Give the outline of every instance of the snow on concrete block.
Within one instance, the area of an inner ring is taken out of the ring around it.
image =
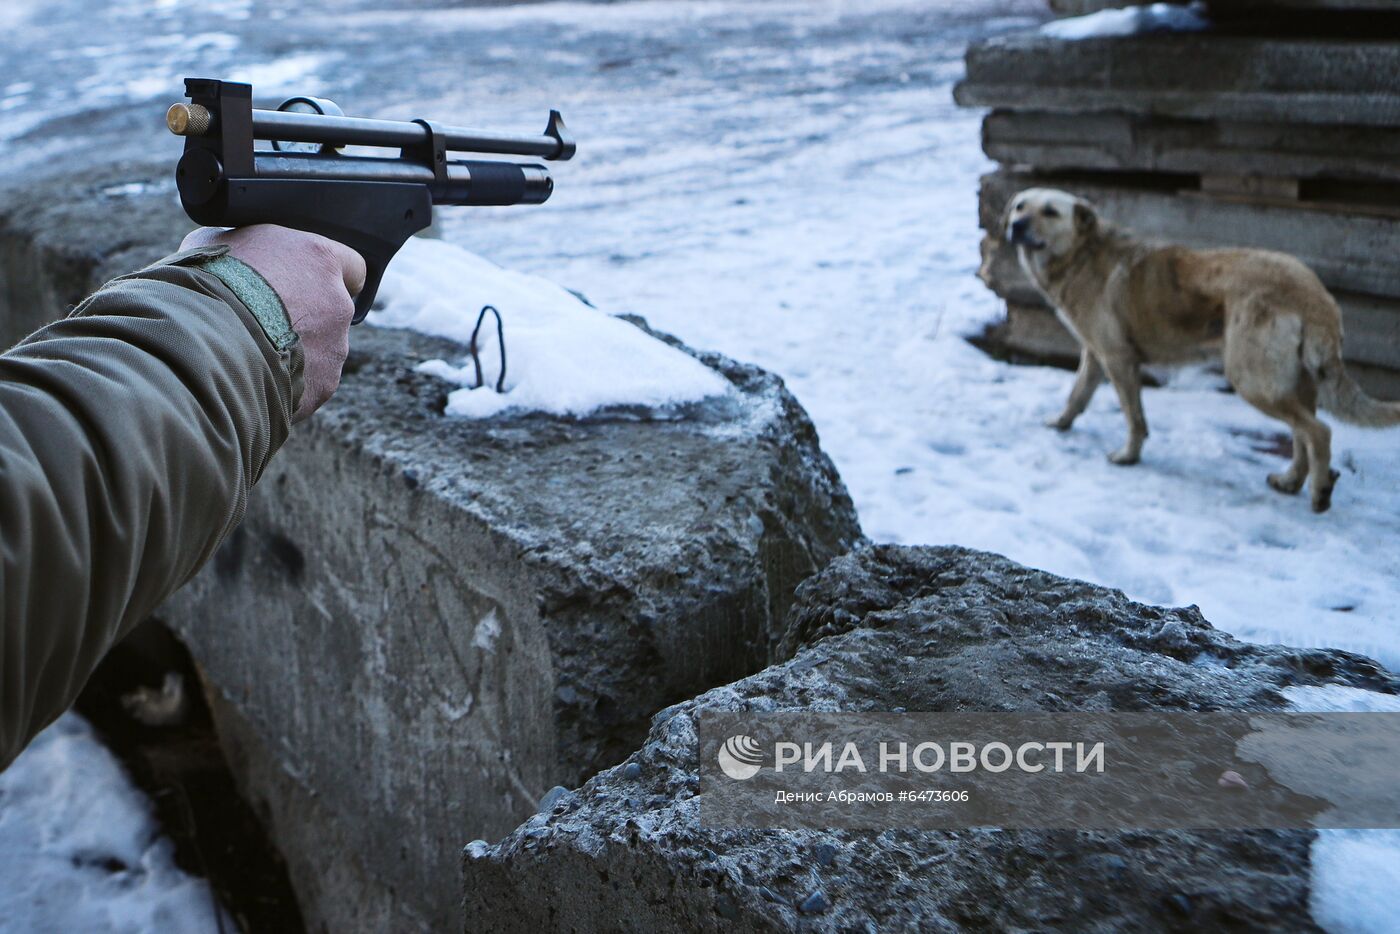
[[[883,832],[706,831],[699,828],[695,719],[701,712],[750,710],[917,711],[1288,709],[1278,691],[1294,684],[1342,684],[1395,694],[1400,681],[1371,661],[1349,653],[1247,645],[1214,629],[1193,609],[1164,609],[1133,603],[1115,591],[1025,568],[998,556],[957,548],[872,546],[842,557],[800,588],[781,647],[792,659],[659,713],[646,741],[625,765],[604,773],[494,846],[477,845],[463,855],[469,931],[520,934],[556,929],[668,932],[851,930],[1234,929],[1316,932],[1309,910],[1311,833],[1299,831],[1064,833],[1031,831]]]
[[[1040,30],[1045,35],[1068,40],[1163,33],[1174,33],[1204,31],[1211,26],[1203,3],[1195,3],[1185,6],[1174,3],[1158,2],[1142,6],[1108,9],[1052,21],[1043,25]]]
[[[409,241],[386,272],[379,295],[384,307],[371,316],[370,323],[385,327],[401,327],[450,339],[466,347],[477,333],[478,360],[430,360],[419,368],[462,387],[448,394],[447,414],[480,418],[511,410],[582,416],[606,407],[635,406],[647,409],[672,408],[731,391],[723,377],[688,354],[656,340],[629,323],[590,306],[573,293],[544,278],[507,270],[450,243],[416,237]],[[480,317],[481,310],[490,305],[500,314],[506,352],[503,392],[496,392],[503,360],[494,316]]]

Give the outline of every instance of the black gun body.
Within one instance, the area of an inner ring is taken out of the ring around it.
[[[570,159],[575,149],[557,112],[552,113],[544,136],[493,136],[478,130],[442,126],[428,121],[397,122],[312,113],[253,110],[249,85],[205,79],[186,79],[187,115],[197,114],[198,120],[171,130],[186,136],[185,150],[177,169],[177,184],[186,213],[199,224],[230,227],[273,223],[328,236],[358,251],[367,262],[366,284],[356,299],[354,322],[362,321],[374,300],[384,269],[410,235],[431,225],[433,205],[498,205],[539,204],[548,199],[554,187],[547,168],[538,164],[447,158],[454,151],[533,155],[549,160]],[[254,149],[255,140],[319,144],[318,153]],[[338,151],[346,145],[399,148],[397,157],[347,155]]]
[[[439,182],[433,170],[425,165],[393,158],[349,157],[273,152],[254,152],[254,177],[267,179],[342,180],[420,184],[428,187],[433,204],[458,206],[536,204],[546,202],[552,191],[552,179],[544,166],[476,160],[448,161],[445,181]]]

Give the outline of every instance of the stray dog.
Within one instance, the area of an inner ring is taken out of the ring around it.
[[[1400,425],[1400,402],[1380,402],[1366,395],[1345,370],[1341,356],[1342,326],[1338,305],[1315,274],[1300,261],[1286,254],[1255,249],[1196,250],[1145,241],[1099,217],[1092,204],[1063,191],[1033,187],[1011,198],[1002,217],[1005,235],[1016,248],[1021,266],[1082,346],[1077,378],[1062,414],[1046,424],[1064,432],[1085,409],[1105,374],[1114,386],[1128,424],[1127,443],[1108,457],[1116,465],[1136,464],[1148,431],[1141,403],[1141,363],[1181,363],[1218,354],[1223,356],[1224,372],[1238,394],[1261,411],[1288,424],[1293,433],[1293,458],[1288,470],[1267,476],[1271,488],[1292,495],[1308,480],[1313,511],[1327,511],[1339,473],[1331,469],[1331,429],[1315,416],[1319,404],[1347,423],[1373,427]]]

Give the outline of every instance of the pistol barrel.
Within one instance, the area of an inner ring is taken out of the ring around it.
[[[410,148],[427,144],[430,132],[423,124],[411,122],[254,109],[252,113],[252,130],[255,139],[310,143],[334,146],[358,145],[376,147]],[[447,151],[536,156],[548,160],[567,160],[574,154],[573,142],[562,134],[562,123],[555,112],[545,135],[535,136],[499,135],[468,128],[439,126],[435,128]]]
[[[430,166],[400,159],[372,157],[340,157],[324,155],[257,151],[254,155],[254,170],[257,178],[347,181],[398,182],[427,185],[435,205],[506,205],[543,203],[551,195],[553,184],[546,167],[539,165],[469,160],[447,162],[446,182],[438,182]]]

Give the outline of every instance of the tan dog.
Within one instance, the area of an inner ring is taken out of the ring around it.
[[[1141,404],[1141,363],[1181,363],[1218,353],[1223,356],[1225,374],[1239,395],[1261,411],[1288,424],[1293,432],[1293,461],[1286,471],[1268,476],[1270,487],[1292,495],[1308,480],[1314,511],[1328,510],[1338,473],[1330,468],[1331,431],[1315,414],[1319,404],[1349,423],[1374,427],[1400,425],[1400,404],[1369,398],[1345,371],[1341,355],[1342,329],[1339,307],[1315,274],[1300,261],[1285,254],[1254,249],[1197,250],[1147,242],[1101,219],[1089,203],[1061,190],[1034,188],[1015,195],[1007,205],[1004,221],[1005,234],[1016,246],[1021,266],[1082,345],[1077,379],[1062,414],[1047,424],[1063,431],[1083,412],[1106,373],[1117,392],[1130,430],[1126,444],[1109,457],[1114,464],[1136,464],[1148,431]]]

